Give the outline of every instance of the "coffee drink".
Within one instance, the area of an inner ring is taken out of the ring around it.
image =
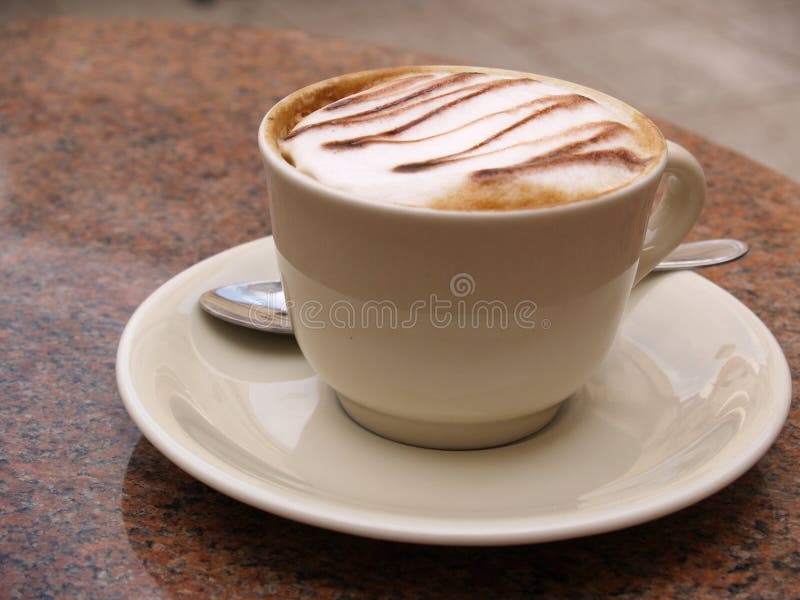
[[[697,218],[705,195],[701,165],[683,148],[665,140],[652,121],[624,103],[582,86],[536,75],[476,67],[412,66],[348,74],[307,86],[278,102],[263,118],[257,138],[268,176],[270,216],[280,270],[298,346],[321,380],[336,392],[344,411],[363,427],[393,440],[428,447],[452,449],[480,448],[511,442],[546,426],[564,400],[575,394],[602,364],[616,338],[632,286],[678,245]],[[663,174],[671,178],[658,205],[652,206]]]
[[[279,142],[282,153],[296,168],[323,184],[365,200],[382,203],[451,210],[505,210],[534,208],[591,199],[628,185],[654,167],[664,151],[664,139],[649,119],[622,102],[581,86],[537,76],[529,76],[492,70],[434,69],[422,67],[364,81],[354,93],[331,91],[309,114],[300,114]]]

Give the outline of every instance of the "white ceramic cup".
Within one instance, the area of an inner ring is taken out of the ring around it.
[[[680,242],[696,220],[705,198],[705,181],[700,164],[683,148],[666,140],[657,166],[624,188],[590,200],[544,208],[498,212],[489,211],[459,212],[371,203],[323,185],[298,171],[282,157],[276,142],[286,131],[287,115],[312,111],[344,82],[368,80],[383,71],[348,75],[317,83],[283,99],[263,118],[258,141],[266,165],[271,216],[279,263],[297,342],[310,364],[335,391],[348,414],[364,427],[393,440],[434,448],[459,449],[487,447],[512,442],[541,428],[600,365],[614,341],[631,288]],[[656,210],[651,210],[659,182],[666,172],[669,184]]]

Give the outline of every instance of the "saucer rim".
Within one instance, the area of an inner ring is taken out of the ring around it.
[[[775,406],[780,409],[737,460],[728,462],[728,468],[659,494],[656,500],[646,499],[621,507],[584,509],[567,523],[547,515],[442,519],[355,506],[316,497],[310,492],[302,497],[266,486],[260,486],[217,467],[177,441],[151,414],[135,389],[130,366],[131,350],[141,322],[162,299],[214,265],[253,252],[256,247],[275,244],[270,235],[225,250],[196,263],[172,277],[151,293],[136,309],[125,326],[118,345],[116,357],[116,376],[119,392],[126,410],[144,437],[169,460],[193,477],[228,496],[265,511],[291,520],[349,534],[390,541],[446,545],[512,545],[553,541],[615,531],[662,517],[701,501],[727,486],[747,472],[771,447],[787,420],[791,404],[791,374],[783,351],[772,333],[752,311],[730,293],[694,272],[682,272],[679,276],[697,278],[711,293],[716,294],[742,317],[746,327],[758,333],[767,355],[767,364],[775,367],[769,378],[769,390],[775,397]],[[675,273],[655,275],[663,278],[679,275]]]

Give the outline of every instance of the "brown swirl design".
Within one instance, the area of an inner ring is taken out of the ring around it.
[[[429,80],[435,76],[431,73],[428,73],[404,78],[400,80],[391,81],[387,84],[377,85],[363,92],[352,95],[332,103],[322,109],[327,112],[334,111],[344,107],[380,99],[393,95],[396,91],[401,91],[420,81]]]
[[[417,108],[433,105],[431,109],[401,124],[377,133],[325,142],[321,145],[330,150],[344,151],[372,144],[414,144],[447,135],[502,114],[521,116],[513,122],[464,150],[418,162],[399,164],[391,169],[397,173],[412,173],[428,170],[451,163],[502,152],[511,148],[526,145],[534,146],[563,138],[571,141],[542,154],[533,153],[529,158],[511,165],[477,170],[470,173],[473,181],[478,182],[560,166],[584,164],[604,164],[620,166],[632,171],[641,171],[652,161],[652,157],[641,157],[624,146],[594,149],[595,144],[611,142],[632,131],[627,125],[613,121],[595,121],[567,128],[554,134],[480,153],[482,148],[503,138],[519,127],[559,111],[569,111],[586,104],[596,104],[595,100],[581,94],[571,93],[545,96],[479,117],[455,128],[424,137],[397,139],[400,134],[405,133],[433,118],[458,109],[474,98],[508,87],[534,85],[540,82],[531,78],[508,78],[474,82],[483,74],[475,72],[461,72],[438,77],[425,73],[391,81],[334,102],[321,110],[333,113],[343,108],[401,95],[371,108],[343,116],[326,119],[296,128],[286,136],[287,141],[310,130],[334,126],[341,127],[397,116]]]
[[[484,92],[490,90],[484,89],[487,85],[467,86],[434,96],[430,96],[442,90],[480,75],[481,74],[468,72],[456,74],[441,78],[432,84],[413,91],[397,99],[370,109],[343,117],[330,119],[295,128],[284,138],[289,140],[306,131],[331,126],[343,126],[393,116],[428,103],[433,103],[443,98],[454,94],[467,92],[474,88],[479,88]],[[345,98],[327,106],[323,110],[336,109],[374,99],[366,95],[370,90],[366,92]],[[413,83],[416,78],[407,78],[399,81],[390,92],[384,89],[378,90],[378,98],[392,93]]]

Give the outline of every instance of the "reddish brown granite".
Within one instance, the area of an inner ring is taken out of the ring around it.
[[[368,540],[309,527],[264,513],[217,493],[183,473],[143,439],[123,408],[115,385],[114,360],[119,334],[132,311],[155,287],[201,258],[268,232],[262,165],[254,143],[259,118],[276,99],[304,84],[342,72],[386,65],[431,62],[428,57],[292,32],[155,23],[51,20],[7,25],[0,29],[0,228],[3,295],[0,332],[3,431],[0,441],[0,597],[132,597],[425,598],[561,596],[797,597],[800,572],[799,412],[796,394],[789,422],[768,454],[741,479],[699,504],[657,521],[615,533],[557,543],[507,548],[426,547]],[[751,307],[777,335],[797,376],[800,187],[775,172],[667,123],[660,123],[668,136],[686,145],[704,163],[709,183],[708,205],[691,237],[732,236],[750,241],[754,249],[744,261],[702,272]]]

